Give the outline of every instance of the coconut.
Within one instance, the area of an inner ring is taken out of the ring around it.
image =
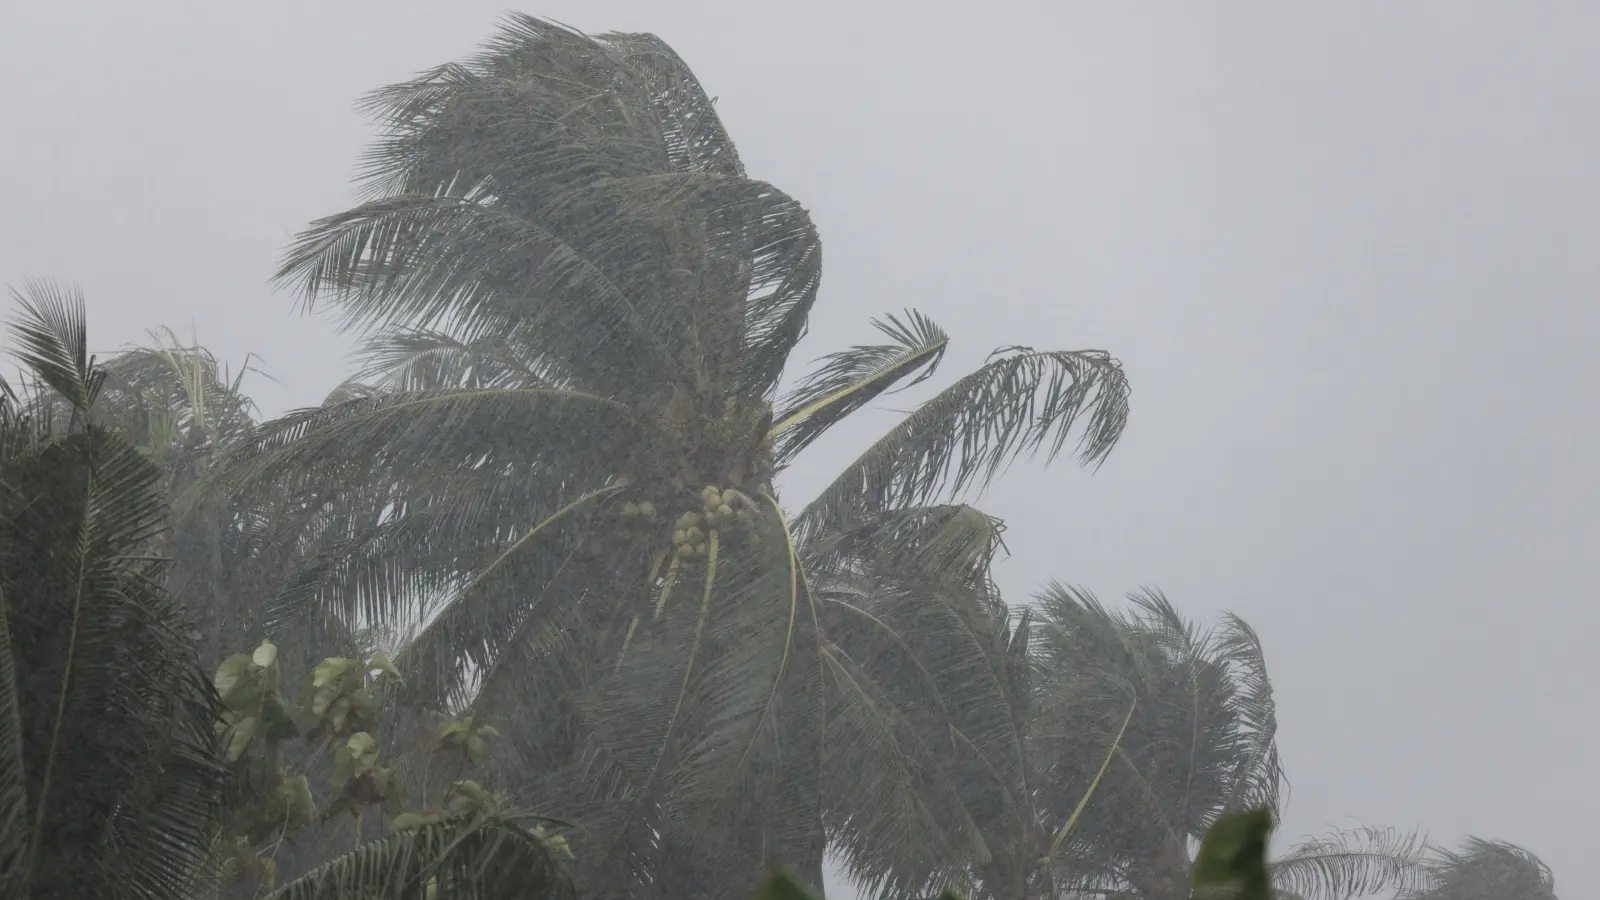
[[[695,544],[703,541],[705,537],[705,533],[701,528],[693,526],[684,530],[685,537],[685,541],[691,544]]]
[[[716,510],[716,515],[720,518],[724,519],[729,518],[733,515],[733,511],[732,507],[725,503],[718,506]]]
[[[715,486],[709,485],[702,489],[701,494],[707,504],[713,507],[717,505],[721,502],[721,491]]]
[[[685,530],[679,529],[674,531],[672,538],[674,544],[681,546],[688,542],[687,536]]]
[[[639,505],[633,501],[627,501],[622,505],[621,514],[625,517],[631,517],[639,515],[640,511]]]
[[[649,501],[642,501],[637,506],[638,514],[647,518],[654,518],[656,511],[653,502]]]
[[[688,511],[681,516],[678,523],[678,528],[688,528],[699,524],[701,520],[700,514],[693,511]]]
[[[700,543],[695,545],[693,549],[696,556],[705,556],[708,552],[708,545],[704,543]]]

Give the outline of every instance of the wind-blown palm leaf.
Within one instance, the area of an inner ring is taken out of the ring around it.
[[[892,389],[908,389],[933,375],[948,345],[948,335],[928,318],[915,311],[908,311],[904,323],[892,315],[884,322],[873,322],[874,326],[894,340],[894,344],[858,346],[826,356],[822,366],[808,375],[791,396],[785,399],[772,431],[777,441],[776,455],[780,463],[789,461],[835,423]],[[915,373],[915,378],[899,388],[894,385]]]
[[[641,35],[586,36],[525,16],[514,16],[480,57],[378,93],[366,104],[389,128],[365,168],[374,198],[346,214],[322,220],[291,250],[279,275],[308,294],[333,291],[353,320],[450,322],[474,335],[508,327],[590,385],[646,385],[718,358],[744,359],[740,387],[760,395],[770,390],[815,298],[820,259],[816,233],[803,209],[770,186],[745,179],[709,102],[687,69],[657,38]],[[735,337],[757,353],[733,355]]]
[[[573,391],[537,388],[436,391],[385,395],[296,412],[262,428],[259,434],[236,449],[226,483],[236,487],[309,472],[314,464],[326,467],[333,458],[363,487],[378,470],[395,479],[431,472],[453,473],[471,469],[507,472],[507,466],[526,465],[532,448],[540,461],[558,468],[564,477],[580,472],[583,461],[594,457],[585,451],[596,442],[632,446],[642,442],[638,425],[625,406],[599,396]]]
[[[446,389],[480,389],[492,387],[562,386],[566,379],[544,367],[520,358],[515,344],[496,334],[468,342],[446,333],[426,329],[406,328],[385,332],[368,341],[362,351],[367,365],[354,377],[366,381],[379,390],[404,392]]]
[[[1553,875],[1549,867],[1531,851],[1508,842],[1469,837],[1458,850],[1441,850],[1428,866],[1429,883],[1412,890],[1402,891],[1401,896],[1410,900],[1496,900],[1513,897],[1533,900],[1555,900]]]
[[[1425,841],[1417,832],[1406,833],[1387,828],[1365,827],[1338,832],[1301,843],[1270,863],[1269,867],[1275,888],[1292,892],[1307,900],[1346,900],[1353,897],[1398,891],[1402,896],[1425,889],[1431,882]]]
[[[425,900],[432,897],[466,900],[560,900],[574,896],[571,884],[542,839],[521,826],[503,819],[460,817],[412,829],[364,845],[279,888],[270,896],[275,900]]]
[[[1089,420],[1078,453],[1087,464],[1102,461],[1120,435],[1127,413],[1128,386],[1118,362],[1099,352],[1046,352],[1020,351],[994,359],[919,406],[838,476],[800,516],[798,528],[803,534],[835,529],[864,512],[930,503],[944,492],[985,486],[1011,458],[1047,446],[1050,459],[1064,447],[1081,415]]]
[[[18,701],[8,714],[22,726],[22,767],[29,785],[25,869],[36,897],[181,897],[205,850],[205,834],[218,797],[223,772],[213,746],[214,696],[162,585],[162,563],[149,557],[150,541],[166,524],[157,468],[133,446],[87,421],[89,409],[79,407],[74,427],[66,435],[37,431],[8,414],[5,425],[26,431],[31,441],[7,435],[0,465],[0,594],[4,597],[10,650],[7,673]],[[104,378],[84,352],[83,312],[71,294],[60,294],[56,304],[24,304],[21,315],[22,359],[36,377],[70,403],[91,402]]]

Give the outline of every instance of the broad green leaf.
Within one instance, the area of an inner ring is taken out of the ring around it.
[[[1215,886],[1237,885],[1239,889],[1238,900],[1270,900],[1271,893],[1267,861],[1268,840],[1274,825],[1273,813],[1267,807],[1225,815],[1214,822],[1203,838],[1192,869],[1192,883],[1197,888]]]
[[[487,742],[481,737],[475,734],[468,737],[466,744],[466,749],[468,760],[475,765],[480,763],[487,754]]]
[[[339,695],[336,688],[329,686],[317,690],[314,696],[311,708],[312,714],[320,718],[326,716]]]
[[[413,812],[403,812],[392,819],[389,826],[390,833],[395,833],[437,823],[440,819],[438,815]]]
[[[268,696],[261,706],[260,717],[264,726],[264,739],[270,743],[276,743],[296,737],[299,732],[287,710],[276,696]]]
[[[379,751],[376,740],[369,732],[356,732],[347,740],[346,747],[351,753],[355,774],[363,774],[371,770],[377,761]]]
[[[237,761],[247,748],[261,726],[260,718],[250,716],[241,719],[232,726],[232,734],[227,751],[227,758],[229,762]]]
[[[815,896],[785,871],[776,871],[761,883],[756,892],[755,900],[818,900]]]
[[[352,697],[347,696],[340,696],[334,703],[329,712],[328,718],[336,733],[343,730],[350,711],[353,705]]]
[[[269,641],[263,641],[259,647],[252,653],[251,660],[256,667],[264,669],[273,665],[276,661],[278,654],[277,646]]]
[[[311,793],[306,775],[300,774],[284,782],[279,789],[292,822],[309,823],[315,814],[315,803]]]
[[[399,671],[395,667],[392,663],[389,656],[385,652],[380,652],[373,655],[366,666],[370,670],[376,670],[382,672],[383,674],[390,675],[397,679],[401,678]]]
[[[313,671],[312,680],[313,687],[321,689],[332,685],[345,675],[355,669],[358,665],[357,661],[349,658],[327,658],[317,664]]]
[[[219,665],[214,680],[214,686],[219,697],[226,703],[231,703],[236,692],[250,683],[252,673],[250,669],[252,662],[251,656],[241,653],[230,656]]]

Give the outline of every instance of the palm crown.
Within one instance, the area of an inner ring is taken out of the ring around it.
[[[584,819],[583,858],[619,892],[677,874],[680,885],[698,879],[684,860],[738,870],[781,862],[815,875],[822,850],[817,814],[826,733],[850,713],[877,715],[843,651],[829,639],[813,581],[872,572],[880,585],[966,577],[995,547],[994,522],[935,502],[951,491],[981,486],[1018,452],[1062,450],[1074,433],[1084,462],[1102,461],[1124,426],[1128,388],[1119,365],[1105,354],[1009,348],[912,411],[792,518],[778,502],[772,479],[826,429],[887,391],[928,377],[945,350],[946,334],[915,312],[879,324],[886,341],[833,353],[782,398],[778,388],[818,293],[821,243],[805,210],[775,187],[747,177],[709,99],[670,48],[650,35],[587,36],[516,16],[481,55],[373,95],[388,132],[368,158],[366,202],[315,224],[291,250],[280,276],[369,331],[369,370],[325,404],[269,424],[235,454],[225,483],[242,494],[307,497],[310,561],[274,586],[267,626],[282,632],[319,619],[420,623],[396,657],[421,708],[473,707],[509,722],[520,773],[553,773],[526,788]]]

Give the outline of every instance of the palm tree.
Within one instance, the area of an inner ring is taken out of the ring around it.
[[[163,583],[165,562],[150,552],[166,518],[160,470],[140,450],[87,415],[106,381],[88,355],[82,304],[72,290],[39,283],[17,299],[21,362],[37,386],[21,394],[6,385],[0,404],[0,897],[183,897],[206,850],[205,835],[219,795],[223,773],[213,744],[214,695]]]
[[[1188,900],[1193,855],[1205,830],[1225,813],[1280,805],[1285,782],[1276,745],[1275,705],[1259,638],[1246,622],[1229,614],[1215,632],[1201,631],[1157,592],[1134,595],[1131,612],[1112,612],[1086,592],[1054,583],[1007,625],[999,607],[987,631],[975,624],[970,633],[987,645],[982,664],[956,674],[930,670],[902,682],[893,704],[903,727],[885,743],[909,761],[898,804],[850,785],[832,797],[831,835],[851,874],[874,896],[923,896],[963,880],[975,896],[1014,899],[1076,895],[1152,900]],[[1363,828],[1300,844],[1271,864],[1279,891],[1330,900],[1426,884],[1425,847],[1415,835]],[[868,590],[851,599],[873,620],[897,614],[882,592]],[[881,683],[908,669],[905,660],[888,657],[867,664]]]
[[[1100,463],[1123,430],[1129,390],[1119,365],[1104,353],[1007,348],[915,409],[794,515],[779,502],[773,479],[830,427],[889,391],[929,377],[949,342],[942,329],[915,312],[879,323],[884,341],[832,353],[781,398],[778,391],[818,293],[821,242],[804,208],[773,186],[748,177],[710,99],[671,48],[650,34],[583,35],[520,15],[509,20],[481,55],[379,92],[369,101],[388,131],[367,159],[368,200],[312,226],[291,250],[279,276],[375,336],[366,387],[269,425],[240,452],[227,483],[238,492],[307,492],[371,514],[342,524],[338,543],[271,601],[280,630],[328,617],[347,622],[419,623],[397,660],[419,707],[496,714],[529,793],[583,821],[579,853],[590,890],[615,895],[746,889],[757,869],[784,863],[818,882],[823,842],[818,820],[826,735],[838,718],[875,714],[823,627],[812,579],[848,565],[827,561],[829,548],[851,543],[874,566],[925,564],[942,550],[947,495],[982,486],[1019,453],[1062,450],[1075,433],[1083,462]]]
[[[1424,888],[1405,893],[1406,900],[1544,900],[1555,900],[1553,875],[1549,867],[1530,851],[1509,843],[1469,837],[1458,850],[1439,850],[1429,868],[1429,882]]]

